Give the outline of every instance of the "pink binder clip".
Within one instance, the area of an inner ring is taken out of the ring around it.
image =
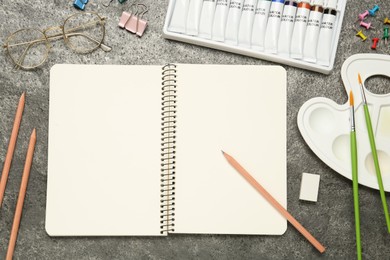
[[[123,12],[120,18],[120,20],[118,24],[119,27],[123,29],[131,17],[132,16],[131,13],[125,12]]]
[[[143,4],[137,4],[137,9],[135,13],[131,12],[132,13],[124,12],[123,12],[119,22],[119,27],[124,28],[128,31],[140,37],[141,37],[146,29],[147,25],[147,21],[143,19],[142,20],[143,16],[147,11],[148,13],[148,8]],[[134,4],[130,6],[132,7],[136,4]],[[141,11],[140,7],[142,7]]]
[[[135,15],[132,15],[126,24],[125,27],[126,30],[132,33],[136,33],[137,29],[138,17],[135,13]]]
[[[147,21],[140,18],[138,22],[138,28],[136,34],[137,36],[142,37],[143,34],[146,29],[147,25]]]
[[[133,15],[137,15],[137,13],[138,11],[136,10],[135,14],[133,8],[134,10],[135,3],[133,3],[130,7],[130,12],[126,12],[124,11],[121,16],[118,25],[120,28],[124,29],[126,25],[129,21]]]

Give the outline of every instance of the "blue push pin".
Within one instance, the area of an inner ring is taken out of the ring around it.
[[[78,9],[83,10],[85,9],[85,6],[88,2],[88,0],[75,0],[73,4],[74,7]]]
[[[371,9],[369,11],[370,16],[375,16],[376,12],[379,10],[379,6],[377,5],[376,5]]]

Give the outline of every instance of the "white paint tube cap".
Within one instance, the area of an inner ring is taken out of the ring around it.
[[[324,2],[324,0],[314,0],[312,5],[315,6],[323,6]]]
[[[338,0],[328,0],[326,7],[330,9],[337,9],[337,4]]]

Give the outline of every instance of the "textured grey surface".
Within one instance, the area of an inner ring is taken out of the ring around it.
[[[272,63],[247,57],[162,39],[162,29],[168,1],[144,1],[150,8],[147,18],[150,24],[143,38],[139,39],[117,28],[117,24],[120,14],[129,5],[121,5],[115,0],[109,8],[104,8],[101,0],[90,0],[86,10],[96,11],[108,18],[106,42],[114,48],[109,54],[99,50],[87,55],[75,54],[60,41],[54,42],[48,61],[41,67],[33,71],[13,71],[10,61],[2,50],[0,55],[0,161],[3,164],[17,102],[22,92],[27,91],[27,100],[3,206],[0,212],[0,260],[5,257],[29,136],[33,128],[37,127],[38,139],[14,259],[317,259],[355,259],[355,246],[354,215],[351,182],[337,174],[318,159],[308,147],[300,135],[296,122],[297,113],[301,105],[308,99],[319,96],[327,97],[340,104],[346,102],[347,96],[341,84],[340,69],[345,59],[356,53],[371,52],[369,42],[361,43],[352,30],[357,14],[377,3],[381,6],[380,17],[390,14],[390,2],[386,0],[349,0],[333,73],[328,76],[286,66],[288,77],[288,163],[288,210],[312,232],[328,249],[322,256],[290,225],[283,236],[176,235],[160,238],[146,237],[50,238],[45,232],[44,226],[45,218],[47,167],[47,150],[49,95],[49,68],[57,63],[108,64],[163,64],[169,62],[192,63],[245,64],[268,65]],[[10,32],[27,26],[41,28],[60,25],[65,17],[76,12],[70,1],[54,0],[15,1],[0,0],[0,40],[4,41]],[[360,193],[363,255],[365,259],[390,259],[390,235],[386,231],[383,213],[378,192],[361,186]],[[321,174],[319,203],[306,203],[298,200],[302,171]],[[368,88],[377,93],[389,93],[390,81],[381,77],[369,81]],[[382,47],[375,52],[389,54],[389,48]],[[380,27],[380,22],[375,22]]]

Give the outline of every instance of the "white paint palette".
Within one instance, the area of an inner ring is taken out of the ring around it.
[[[309,100],[300,108],[297,120],[299,129],[305,141],[316,155],[331,168],[348,179],[352,178],[351,170],[350,147],[350,119],[349,102],[340,106],[328,98],[318,97]],[[368,54],[360,54],[352,56],[345,61],[342,67],[341,74],[345,89],[348,94],[352,89],[354,95],[355,105],[355,116],[357,143],[358,159],[358,177],[359,183],[371,188],[378,189],[378,184],[367,131],[361,94],[360,87],[358,83],[358,74],[359,72],[364,83],[369,77],[380,75],[390,77],[390,55]],[[365,89],[366,98],[369,108],[382,176],[385,191],[390,192],[390,94],[382,95],[375,94]]]

